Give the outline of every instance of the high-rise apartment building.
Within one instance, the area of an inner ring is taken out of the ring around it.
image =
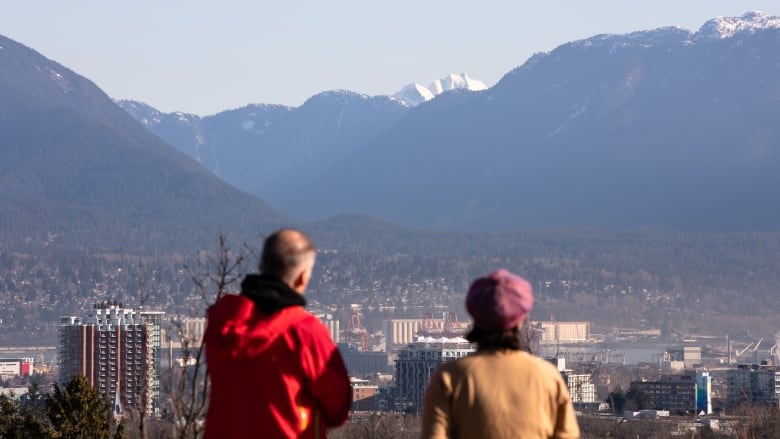
[[[164,313],[159,311],[135,311],[115,302],[96,304],[86,317],[62,317],[59,329],[60,346],[59,359],[59,381],[62,386],[76,375],[84,375],[93,387],[110,403],[114,404],[114,410],[140,410],[149,415],[159,414],[159,375],[161,326]]]
[[[748,365],[738,365],[738,368],[727,370],[727,404],[731,406],[742,404],[764,404],[776,407],[780,406],[780,368],[767,364],[752,364]]]
[[[425,389],[432,374],[440,364],[468,355],[475,350],[472,344],[463,339],[457,338],[453,339],[443,338],[438,339],[422,338],[418,341],[410,344],[406,348],[400,351],[395,361],[395,376],[396,408],[400,410],[420,411]]]

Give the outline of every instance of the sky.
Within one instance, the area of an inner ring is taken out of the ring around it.
[[[651,2],[635,0],[478,1],[398,0],[384,2],[363,0],[289,1],[186,0],[111,2],[103,0],[50,1],[38,0],[5,0],[0,8],[0,34],[26,45],[93,81],[113,98],[139,100],[165,112],[180,111],[204,116],[254,103],[300,106],[311,95],[327,90],[344,89],[371,95],[392,94],[413,81],[426,85],[451,73],[464,73],[491,86],[538,51],[549,51],[561,44],[603,33],[622,33],[675,25],[694,31],[708,20],[718,16],[737,16],[756,9],[780,16],[780,3],[776,0],[655,0]]]

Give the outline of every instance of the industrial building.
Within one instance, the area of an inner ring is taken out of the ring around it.
[[[405,347],[409,344],[414,342],[419,331],[423,324],[423,318],[418,319],[393,319],[385,321],[386,347],[388,352],[394,349]]]
[[[34,362],[32,358],[10,358],[8,359],[0,359],[0,379],[7,379],[13,377],[22,377],[33,374],[34,372],[33,366]]]
[[[187,317],[182,322],[182,342],[186,342],[188,346],[196,347],[201,345],[206,326],[206,319],[202,317]]]
[[[727,370],[727,405],[732,406],[743,404],[764,404],[778,407],[780,399],[780,368],[766,364],[743,364],[734,369]]]
[[[399,352],[395,362],[395,409],[403,411],[420,411],[424,392],[432,374],[439,365],[448,361],[463,357],[475,351],[471,343],[461,338],[422,338],[418,341],[410,344],[404,349]]]
[[[540,329],[541,337],[540,344],[563,344],[584,343],[590,341],[590,322],[585,322],[540,321],[534,324]]]
[[[659,360],[662,370],[669,371],[681,371],[689,369],[693,369],[702,365],[702,350],[700,346],[685,346],[683,347],[668,348],[661,356]]]
[[[439,338],[441,337],[452,338],[463,337],[468,329],[469,324],[464,322],[459,321],[456,313],[451,311],[444,311],[440,319],[436,317],[431,313],[426,313],[423,318],[415,319],[393,319],[385,321],[384,325],[384,329],[386,336],[386,350],[389,352],[405,348],[409,344],[414,342],[418,336]]]
[[[60,348],[59,355],[59,384],[64,385],[76,375],[84,375],[93,387],[109,402],[114,404],[115,412],[133,409],[140,410],[148,415],[159,414],[160,385],[159,376],[162,312],[145,310],[135,311],[115,302],[95,304],[87,317],[61,317],[59,329]]]

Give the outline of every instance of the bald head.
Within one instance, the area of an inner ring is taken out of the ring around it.
[[[299,293],[303,293],[310,279],[315,259],[316,251],[310,239],[302,232],[296,229],[281,229],[268,237],[264,244],[259,268],[262,273],[269,274],[277,277]]]

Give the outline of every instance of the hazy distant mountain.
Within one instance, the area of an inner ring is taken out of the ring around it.
[[[260,201],[236,190],[215,177],[195,161],[178,152],[142,127],[91,82],[66,68],[7,38],[0,38],[0,158],[0,247],[21,248],[62,245],[69,248],[114,251],[156,251],[210,246],[220,230],[245,239],[292,221]],[[150,121],[155,120],[155,112],[138,108],[147,112]]]
[[[324,170],[349,156],[395,123],[408,111],[408,107],[396,100],[385,96],[371,97],[347,91],[331,91],[314,95],[297,108],[274,105],[252,105],[202,118],[181,113],[164,114],[143,103],[131,101],[117,101],[120,105],[157,135],[200,162],[226,181],[243,190],[259,196],[273,204],[277,201],[287,199],[292,188],[304,187]]]
[[[622,35],[600,35],[560,46],[551,52],[536,54],[487,91],[479,93],[448,93],[414,109],[369,146],[363,148],[293,198],[295,202],[277,206],[298,215],[321,217],[347,212],[368,214],[406,225],[431,227],[485,229],[569,227],[627,227],[652,226],[682,229],[774,229],[780,228],[780,130],[780,19],[761,13],[748,13],[741,17],[721,17],[705,23],[697,33],[673,27]]]
[[[461,90],[480,91],[485,90],[488,88],[483,82],[470,78],[467,74],[451,74],[443,78],[435,80],[430,86],[425,87],[417,83],[408,84],[392,96],[410,106],[416,106],[423,102],[428,101],[445,92],[455,90]]]

